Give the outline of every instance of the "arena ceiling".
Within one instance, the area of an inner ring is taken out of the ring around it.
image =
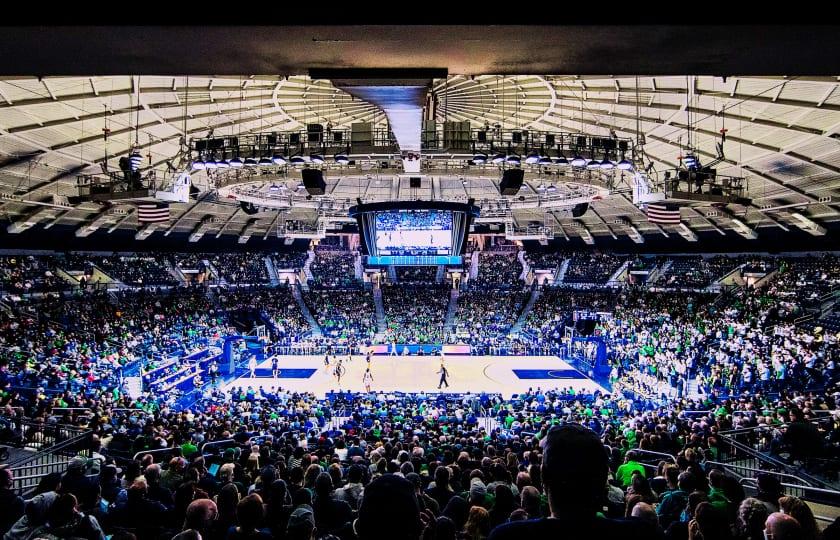
[[[806,224],[840,221],[840,77],[824,71],[838,64],[816,60],[818,51],[835,51],[839,33],[824,27],[791,28],[778,40],[758,41],[761,28],[705,27],[702,42],[678,39],[691,27],[646,28],[512,27],[395,27],[334,27],[271,29],[169,29],[155,40],[157,29],[64,28],[48,37],[43,29],[10,28],[0,36],[5,53],[0,61],[0,73],[56,73],[49,76],[0,75],[0,217],[14,230],[57,225],[131,229],[139,227],[132,206],[112,217],[104,207],[88,202],[71,209],[48,206],[76,193],[76,175],[117,169],[116,161],[136,145],[143,155],[144,165],[164,180],[186,165],[185,139],[300,129],[309,123],[330,123],[336,130],[357,121],[385,125],[381,110],[305,73],[311,68],[407,67],[445,68],[451,75],[431,83],[438,105],[437,120],[469,121],[475,127],[498,124],[507,129],[571,132],[645,140],[644,152],[658,171],[676,167],[690,132],[701,159],[714,159],[721,129],[726,129],[725,158],[717,167],[718,173],[745,177],[752,205],[713,210],[702,204],[682,208],[682,221],[693,231],[743,231],[742,223],[759,234],[772,234]],[[624,236],[630,224],[643,234],[676,235],[672,227],[651,224],[629,198],[629,180],[590,174],[551,176],[530,172],[520,194],[530,199],[545,196],[544,186],[556,185],[563,194],[585,189],[609,190],[581,219],[535,208],[513,210],[517,223],[542,222],[557,228],[557,236]],[[331,168],[326,171],[327,193],[341,206],[363,197],[366,201],[411,198],[477,199],[487,212],[498,201],[498,169],[462,170],[443,162],[420,191],[409,189],[394,171]],[[191,232],[202,226],[206,234],[272,234],[281,214],[275,211],[248,215],[219,195],[219,188],[234,183],[269,194],[282,185],[293,203],[306,199],[297,189],[299,171],[286,176],[229,177],[219,173],[194,172],[193,181],[202,191],[198,201],[173,205],[172,219],[163,232]],[[314,218],[312,204],[294,205],[282,215],[305,220]],[[585,73],[587,65],[602,73],[660,73],[664,75],[548,75],[544,73]],[[234,66],[272,75],[185,75],[181,73],[236,73]],[[744,76],[736,73],[766,73],[769,68],[778,73],[810,72],[821,75]],[[146,31],[142,47],[129,46],[131,34]],[[235,39],[239,45],[235,50],[225,46]],[[144,75],[110,75],[127,71]]]

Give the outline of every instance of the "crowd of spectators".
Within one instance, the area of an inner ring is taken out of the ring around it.
[[[169,272],[166,265],[165,257],[161,255],[121,255],[115,254],[111,256],[90,257],[89,261],[96,265],[107,275],[118,280],[127,285],[134,286],[172,286],[177,285],[177,281]]]
[[[428,344],[443,343],[445,339],[443,328],[450,297],[450,286],[443,284],[441,285],[392,285],[382,287],[382,296],[386,327],[385,339],[390,343]]]
[[[315,289],[307,292],[304,297],[307,306],[325,336],[342,341],[350,340],[361,343],[371,339],[376,331],[376,318],[374,300],[371,292],[359,289],[343,290],[335,290]]]
[[[454,324],[456,334],[459,340],[477,348],[485,350],[489,347],[498,346],[506,341],[509,332],[521,313],[527,302],[528,294],[527,290],[507,290],[504,294],[490,293],[472,288],[460,294]]]
[[[207,255],[207,258],[221,275],[221,277],[229,283],[238,284],[252,284],[265,283],[270,281],[264,253],[254,252],[245,252],[243,253],[231,253]]]
[[[253,317],[255,312],[260,316],[266,317],[272,326],[272,336],[275,343],[282,346],[290,345],[305,333],[311,330],[296,301],[289,285],[283,284],[276,287],[266,286],[238,287],[217,292],[219,301],[225,312],[246,312]]]
[[[333,247],[325,244],[324,249],[316,249],[315,258],[310,266],[313,277],[311,287],[318,289],[357,289],[361,287],[361,282],[355,275],[355,256],[353,252],[343,251],[331,248]],[[319,244],[318,248],[323,247]]]
[[[307,253],[299,251],[291,251],[287,252],[279,252],[271,254],[271,258],[274,265],[277,270],[294,269],[299,269],[303,267],[307,258]]]
[[[614,538],[832,540],[839,536],[836,524],[821,532],[807,503],[786,493],[773,474],[758,475],[758,491],[751,493],[713,464],[726,449],[720,433],[735,428],[755,428],[755,445],[785,460],[816,456],[837,463],[840,434],[837,336],[793,325],[783,314],[805,309],[834,286],[839,273],[836,257],[786,259],[776,280],[760,292],[746,288],[726,296],[693,292],[682,294],[638,288],[584,290],[546,287],[524,323],[528,334],[562,345],[561,325],[578,309],[609,313],[599,318],[594,334],[605,343],[612,393],[580,394],[569,388],[533,389],[506,400],[497,395],[402,396],[343,394],[320,397],[270,388],[209,389],[190,410],[175,411],[161,387],[135,401],[120,391],[118,373],[137,360],[147,373],[160,368],[149,383],[189,376],[196,367],[168,360],[229,331],[230,313],[258,307],[284,329],[277,336],[291,336],[305,325],[288,287],[230,288],[209,296],[204,288],[81,293],[20,300],[0,312],[0,406],[46,422],[50,414],[93,431],[87,458],[75,457],[61,474],[47,475],[26,503],[13,490],[13,474],[0,469],[0,532],[9,540],[52,538],[183,540],[302,539],[333,537],[343,540],[462,540],[577,537]],[[479,350],[506,340],[528,297],[527,291],[472,287],[460,295],[456,326]],[[373,297],[363,290],[313,290],[304,299],[329,339],[366,341],[376,332]],[[446,288],[385,288],[382,301],[401,331],[426,317],[430,322],[409,332],[424,332],[445,314]],[[90,410],[89,416],[59,411],[78,407]],[[495,421],[489,428],[479,418],[482,409]],[[38,387],[25,395],[18,387]]]
[[[564,277],[564,282],[572,284],[581,284],[585,283],[598,284],[604,284],[616,272],[627,258],[612,254],[592,251],[594,252],[575,252],[572,256]]]
[[[436,283],[438,266],[396,266],[397,283],[430,284]]]
[[[504,250],[506,251],[497,251],[474,252],[473,257],[479,256],[478,276],[472,280],[470,284],[471,288],[485,289],[510,288],[522,283],[519,279],[522,269],[522,265],[517,259],[515,251]]]
[[[0,291],[13,294],[39,293],[59,291],[69,288],[68,283],[55,274],[58,260],[55,256],[36,256],[16,255],[0,257]]]

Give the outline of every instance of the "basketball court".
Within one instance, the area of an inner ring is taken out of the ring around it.
[[[551,389],[572,387],[577,392],[608,391],[556,356],[445,356],[445,362],[449,375],[449,392],[500,393],[506,398],[532,388]],[[321,397],[332,391],[364,392],[363,375],[367,364],[364,356],[356,355],[349,362],[346,356],[338,356],[344,369],[339,383],[334,375],[335,361],[326,368],[323,356],[278,356],[279,377],[273,378],[271,370],[271,358],[258,365],[255,379],[246,374],[221,387],[226,390],[232,387],[281,387],[290,391],[312,392]],[[372,382],[370,391],[391,392],[438,392],[440,361],[439,356],[400,356],[374,355],[371,362]]]

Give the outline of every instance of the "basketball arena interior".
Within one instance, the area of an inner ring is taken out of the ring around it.
[[[837,27],[683,26],[299,26],[275,27],[20,27],[3,29],[0,60],[0,532],[5,540],[84,538],[88,540],[500,540],[530,538],[821,540],[840,539],[840,120],[840,34]]]

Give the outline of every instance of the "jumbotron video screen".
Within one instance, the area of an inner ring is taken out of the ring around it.
[[[376,252],[381,256],[447,256],[452,255],[452,235],[453,217],[451,211],[435,210],[402,210],[398,211],[377,212],[375,216],[375,234]]]

